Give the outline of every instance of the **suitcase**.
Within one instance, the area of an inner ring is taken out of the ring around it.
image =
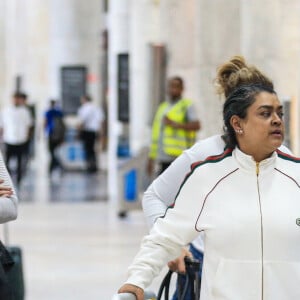
[[[6,248],[10,255],[14,263],[8,270],[6,274],[7,274],[7,277],[9,284],[10,287],[13,292],[14,300],[24,300],[25,298],[25,288],[23,270],[22,248],[15,246],[10,246],[8,242],[8,224],[4,224],[4,243],[6,244]]]

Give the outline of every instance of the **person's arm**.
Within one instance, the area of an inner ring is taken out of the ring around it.
[[[77,124],[77,130],[80,131],[84,129],[85,109],[84,111],[83,106],[79,107],[79,108],[77,112],[78,123]]]
[[[3,111],[0,111],[0,139],[4,138],[3,137],[4,129],[3,130],[4,125],[3,122],[4,124],[3,119]]]
[[[183,123],[176,122],[171,120],[167,117],[164,117],[164,124],[172,127],[176,129],[182,129],[188,131],[197,131],[201,129],[201,126],[200,121],[190,121]]]
[[[156,277],[167,262],[171,259],[179,255],[182,247],[192,241],[199,233],[195,228],[201,205],[200,201],[195,202],[195,195],[199,195],[199,177],[193,173],[184,183],[174,203],[173,208],[168,209],[167,213],[163,218],[159,218],[153,227],[149,235],[144,238],[139,252],[136,256],[133,263],[129,268],[129,276],[126,282],[126,286],[119,290],[123,292],[134,292],[131,290],[126,290],[129,283],[132,288],[136,289],[136,287],[143,289],[150,284],[154,277]]]
[[[142,201],[143,209],[149,227],[151,227],[157,218],[164,215],[168,206],[172,204],[181,185],[186,175],[190,170],[191,164],[199,160],[203,160],[209,156],[222,153],[224,149],[224,143],[220,135],[216,135],[200,141],[199,141],[192,147],[184,152],[158,177],[157,177],[144,193]]]
[[[142,201],[144,213],[146,217],[147,223],[150,228],[158,218],[164,215],[168,207],[173,202],[184,179],[186,174],[190,171],[191,164],[199,160],[203,160],[209,156],[218,154],[223,152],[225,145],[220,135],[216,135],[201,141],[197,142],[194,146],[187,150],[172,163],[169,168],[156,179],[149,187],[144,194]],[[178,258],[168,263],[170,269],[184,273],[185,269],[184,264],[184,256],[186,255],[190,256],[187,249],[183,248],[182,251],[182,255]]]
[[[98,110],[98,118],[99,126],[98,137],[101,149],[105,149],[105,142],[104,133],[105,117],[104,113],[101,107],[99,107]]]
[[[187,108],[186,115],[186,121],[183,123],[175,122],[171,120],[167,117],[164,118],[164,124],[167,125],[168,125],[176,129],[182,129],[188,131],[197,131],[201,129],[201,123],[196,113],[196,109],[194,105],[192,104]]]
[[[181,184],[185,176],[190,170],[191,161],[190,152],[192,152],[192,148],[191,150],[186,151],[173,162],[160,176],[156,178],[144,193],[142,201],[143,210],[146,217],[147,223],[149,227],[152,227],[157,218],[164,215],[169,205],[171,205],[175,198]]]
[[[0,223],[5,223],[9,221],[14,220],[17,218],[18,210],[18,199],[15,191],[13,185],[11,178],[8,172],[4,162],[3,159],[1,152],[0,153],[0,180],[1,178],[0,185]]]

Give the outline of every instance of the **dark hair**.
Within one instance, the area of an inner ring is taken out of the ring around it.
[[[22,98],[26,100],[27,98],[27,94],[22,92],[15,92],[13,95],[14,98]]]
[[[56,105],[57,101],[55,99],[51,99],[50,102],[50,106],[53,107]]]
[[[92,96],[87,95],[83,95],[82,98],[83,98],[87,101],[90,102],[92,100],[91,97]]]
[[[262,92],[267,92],[272,94],[276,94],[276,93],[271,86],[267,85],[260,84],[254,83],[255,84],[242,85],[237,87],[227,98],[223,106],[224,135],[223,137],[228,148],[234,148],[237,144],[236,134],[230,122],[232,116],[236,115],[242,119],[244,119],[247,115],[248,108],[253,104],[256,99],[256,96]]]
[[[218,68],[216,77],[215,82],[217,93],[223,95],[227,98],[238,86],[245,85],[258,84],[273,89],[273,84],[272,80],[268,78],[265,74],[255,67],[255,66],[247,64],[243,56],[234,56],[228,61],[223,64]]]
[[[26,100],[27,98],[27,94],[23,92],[21,92],[20,95],[20,97]]]
[[[171,81],[175,80],[179,82],[182,88],[183,86],[184,88],[184,79],[183,81],[182,77],[178,76],[174,76],[170,78],[169,81]]]

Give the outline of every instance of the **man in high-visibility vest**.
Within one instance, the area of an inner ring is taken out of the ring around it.
[[[197,117],[195,108],[191,100],[181,97],[184,89],[184,83],[182,77],[172,77],[168,83],[168,99],[160,104],[154,118],[152,129],[152,139],[149,156],[148,165],[148,172],[150,176],[153,172],[154,166],[154,162],[157,161],[160,166],[160,174],[186,149],[190,147],[195,143],[196,133],[200,128],[200,122]]]

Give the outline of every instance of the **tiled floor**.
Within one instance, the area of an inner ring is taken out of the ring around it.
[[[119,219],[112,204],[107,201],[106,188],[106,176],[104,170],[98,175],[88,175],[82,172],[75,172],[65,173],[62,178],[57,174],[50,180],[44,168],[35,162],[28,173],[19,191],[20,202],[18,220],[9,224],[10,238],[10,244],[17,245],[22,248],[24,257],[24,270],[27,300],[109,300],[125,278],[126,269],[137,251],[141,238],[147,231],[142,211],[131,212],[126,219]],[[163,274],[155,280],[150,288],[156,291]]]

